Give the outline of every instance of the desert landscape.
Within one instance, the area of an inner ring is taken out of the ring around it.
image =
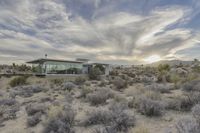
[[[0,0],[0,133],[200,133],[200,0]]]
[[[2,76],[0,79],[0,132],[5,133],[199,133],[200,131],[200,76],[200,71],[199,61],[195,61],[190,65],[186,65],[180,64],[175,66],[171,66],[167,64],[161,64],[157,66],[136,66],[124,67],[120,66],[113,68],[109,75],[100,76],[97,69],[87,76],[49,77],[23,76],[14,76],[8,77]]]

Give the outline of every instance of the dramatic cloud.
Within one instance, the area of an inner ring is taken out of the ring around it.
[[[76,0],[44,0],[40,1],[34,0],[0,0],[0,63],[23,62],[37,58],[42,58],[46,52],[50,58],[73,59],[79,57],[95,60],[102,62],[132,64],[144,63],[144,59],[152,55],[159,55],[163,59],[188,59],[199,58],[200,54],[192,54],[192,51],[199,49],[199,31],[200,29],[196,28],[198,24],[194,24],[195,21],[199,21],[196,17],[200,12],[198,11],[200,4],[197,0],[189,1],[191,0],[177,0],[168,3],[163,0]]]

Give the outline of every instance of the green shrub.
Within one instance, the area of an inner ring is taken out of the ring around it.
[[[100,69],[96,67],[97,68],[92,68],[89,73],[89,78],[92,80],[99,80],[100,78],[100,76],[102,73]]]
[[[21,77],[16,77],[9,82],[9,85],[12,87],[14,87],[27,84],[27,77],[25,76],[19,76]]]

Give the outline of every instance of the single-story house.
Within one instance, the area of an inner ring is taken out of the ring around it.
[[[48,75],[68,74],[66,75],[73,74],[88,74],[91,68],[96,67],[94,66],[100,65],[104,68],[104,72],[102,72],[103,74],[108,75],[111,69],[109,64],[101,63],[89,63],[89,60],[78,59],[74,61],[68,60],[48,59],[50,58],[40,58],[42,59],[37,59],[32,61],[28,61],[27,63],[32,64],[33,70],[35,74],[35,75],[39,75],[43,76]]]

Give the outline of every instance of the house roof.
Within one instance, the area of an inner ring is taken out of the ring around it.
[[[40,59],[34,60],[26,62],[27,63],[34,64],[43,63],[48,61],[59,62],[73,63],[80,63],[81,64],[85,62],[79,61],[75,61],[65,60],[51,59],[46,59],[42,58]]]

